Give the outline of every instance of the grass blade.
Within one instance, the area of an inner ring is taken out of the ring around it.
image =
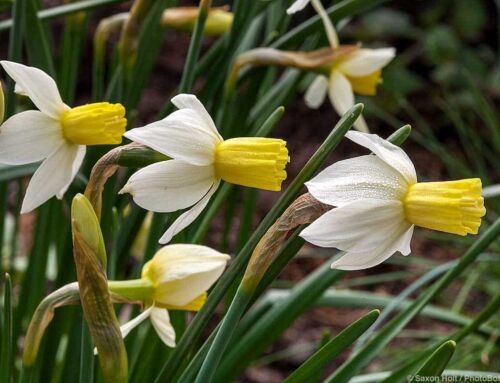
[[[378,317],[381,311],[373,310],[349,326],[325,345],[321,348],[289,376],[284,381],[284,383],[299,383],[304,382],[313,377],[324,368],[327,363],[341,353],[345,349],[351,345],[363,332],[371,326]]]
[[[437,377],[441,376],[446,366],[453,355],[455,351],[456,347],[456,343],[450,340],[442,344],[429,358],[416,374],[416,376],[420,376],[429,377],[433,376]]]
[[[9,383],[13,381],[13,359],[14,351],[13,347],[12,308],[12,287],[10,275],[6,273],[4,283],[3,322],[1,335],[2,343],[0,359],[0,381],[2,382]]]
[[[478,256],[500,235],[500,217],[469,249],[461,258],[457,264],[435,283],[431,286],[408,308],[400,313],[362,348],[327,379],[326,381],[330,383],[337,382],[346,382],[378,354],[406,325],[412,319],[438,294],[447,286],[471,264],[475,261]]]

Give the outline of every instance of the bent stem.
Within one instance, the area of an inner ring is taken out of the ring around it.
[[[29,367],[33,365],[36,360],[37,355],[43,334],[53,318],[55,309],[62,306],[78,304],[80,303],[79,287],[77,282],[73,282],[60,288],[44,298],[35,311],[31,321],[26,335],[23,354],[22,358],[24,366]]]
[[[305,193],[296,199],[267,231],[258,243],[253,252],[246,270],[235,296],[227,312],[204,361],[196,380],[197,383],[211,382],[224,351],[239,321],[252,297],[255,290],[275,255],[279,251],[289,232],[301,225],[311,223],[331,208],[330,206],[323,204],[312,197],[309,193]]]
[[[24,367],[30,367],[35,363],[43,335],[54,317],[55,309],[64,306],[80,304],[80,291],[78,282],[73,282],[62,287],[45,297],[36,309],[29,325],[25,340],[22,359]],[[142,279],[122,281],[108,281],[108,287],[110,291],[112,302],[117,303],[137,304],[141,305],[151,300],[153,288],[152,284],[146,280]]]
[[[110,177],[112,177],[120,166],[129,167],[143,167],[156,162],[168,160],[168,157],[144,146],[136,143],[132,143],[127,145],[117,147],[113,149],[100,158],[93,167],[90,176],[84,195],[91,203],[94,208],[96,215],[100,219],[102,204],[102,195],[105,184]]]

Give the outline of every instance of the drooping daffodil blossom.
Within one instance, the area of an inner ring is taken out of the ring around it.
[[[60,200],[79,171],[84,158],[87,145],[121,144],[126,124],[124,107],[120,104],[112,104],[105,102],[96,103],[70,108],[62,100],[55,82],[49,75],[39,69],[8,61],[0,61],[2,67],[16,83],[15,88],[16,93],[29,97],[39,110],[30,110],[16,114],[3,123],[0,129],[0,163],[10,165],[19,165],[43,161],[32,177],[22,204],[21,213],[30,212],[55,195]]]
[[[377,86],[381,81],[381,71],[395,56],[395,48],[389,48],[371,49],[367,48],[353,48],[355,49],[345,50],[346,53],[340,56],[328,69],[328,73],[318,75],[312,82],[305,94],[305,102],[310,108],[317,109],[324,101],[327,94],[336,112],[341,116],[347,112],[355,103],[355,93],[361,95],[371,96],[375,95]],[[354,124],[357,129],[363,132],[368,132],[368,126],[361,115]]]
[[[366,155],[337,162],[325,169],[310,181],[306,183],[309,193],[319,201],[336,207],[323,215],[302,231],[301,236],[309,242],[322,247],[334,247],[345,252],[343,256],[332,264],[332,268],[347,270],[357,270],[372,267],[381,263],[398,251],[404,255],[410,254],[410,243],[415,225],[425,228],[460,235],[477,234],[485,209],[480,178],[441,182],[418,182],[414,165],[406,153],[400,148],[376,135],[350,131],[345,137],[371,150],[375,155]]]
[[[162,120],[140,128],[133,129],[125,133],[126,138],[147,146],[172,158],[172,159],[147,166],[133,174],[120,193],[130,193],[137,204],[146,209],[157,212],[171,212],[192,206],[190,210],[184,213],[172,224],[161,238],[160,243],[168,243],[172,237],[194,221],[206,206],[208,202],[219,186],[222,180],[239,185],[274,191],[279,191],[286,176],[285,167],[288,161],[286,142],[280,139],[253,137],[234,138],[223,140],[209,114],[199,100],[194,95],[182,94],[172,98],[172,103],[179,109]]]
[[[327,94],[333,107],[340,116],[344,115],[355,103],[355,94],[370,96],[375,95],[377,86],[381,81],[382,68],[386,66],[395,56],[395,48],[370,49],[357,46],[340,46],[334,27],[320,0],[296,0],[287,10],[287,14],[293,14],[305,8],[307,4],[311,3],[321,18],[332,49],[344,51],[330,66],[325,68],[325,73],[317,76],[310,85],[305,94],[305,102],[311,109],[318,109],[323,103]],[[368,132],[368,126],[361,115],[353,125],[362,132]]]
[[[205,302],[208,289],[216,282],[223,272],[230,257],[205,246],[182,244],[167,245],[159,250],[151,260],[143,266],[141,280],[131,281],[109,281],[109,288],[115,294],[133,297],[134,288],[139,299],[145,299],[146,309],[134,319],[121,326],[122,336],[124,337],[141,322],[149,318],[158,335],[165,344],[170,347],[175,347],[175,331],[169,319],[168,310],[198,311]]]

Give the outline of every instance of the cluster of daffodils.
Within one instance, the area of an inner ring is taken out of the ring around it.
[[[27,96],[39,110],[29,110],[11,117],[0,126],[0,164],[15,165],[42,162],[31,179],[22,206],[22,213],[30,212],[54,196],[60,199],[76,176],[83,162],[88,145],[120,145],[123,136],[163,154],[170,159],[144,167],[133,174],[119,193],[129,193],[137,205],[150,211],[167,213],[186,209],[159,239],[164,245],[194,221],[206,207],[222,181],[237,185],[279,192],[287,175],[285,168],[289,160],[286,141],[274,138],[242,137],[224,140],[207,110],[193,94],[179,94],[171,100],[178,109],[162,120],[126,132],[125,108],[121,105],[101,102],[71,108],[63,102],[53,79],[41,70],[2,60],[2,67],[16,83],[15,93]],[[415,226],[461,235],[476,234],[485,211],[479,178],[445,182],[418,182],[414,166],[403,150],[378,136],[359,132],[348,132],[349,139],[371,150],[373,154],[337,162],[306,183],[309,193],[320,202],[334,207],[303,230],[301,236],[313,245],[338,248],[346,253],[331,266],[346,270],[364,269],[378,265],[396,252],[408,255]],[[199,311],[206,300],[207,291],[223,273],[230,256],[203,246],[175,244],[164,247],[144,266],[140,280],[110,281],[108,287],[113,294],[130,302],[144,304],[145,311],[121,327],[123,337],[148,317],[162,341],[169,347],[175,347],[175,333],[167,310]],[[310,54],[319,64],[308,67],[318,74],[306,92],[305,99],[308,106],[317,109],[328,95],[335,110],[342,116],[354,105],[354,94],[375,95],[377,86],[381,81],[381,71],[395,56],[394,48],[366,49],[358,45],[340,46],[333,26],[319,0],[298,0],[288,9],[288,13],[298,12],[311,2],[323,20],[331,47]],[[187,8],[163,14],[162,23],[191,29],[196,12]],[[219,34],[230,28],[233,17],[220,10],[212,13],[214,23],[208,29],[220,26]],[[300,67],[304,57],[286,52],[285,57]],[[359,131],[369,131],[361,116],[354,124]]]
[[[274,191],[279,191],[286,176],[285,167],[289,159],[285,140],[269,138],[246,137],[224,140],[219,133],[211,117],[198,99],[194,95],[182,94],[173,98],[172,103],[180,109],[162,120],[140,128],[133,129],[125,133],[126,137],[168,156],[172,159],[148,166],[135,173],[119,193],[130,193],[137,204],[146,209],[157,212],[171,212],[191,207],[172,224],[160,239],[161,244],[169,243],[172,237],[192,223],[204,209],[220,184],[221,180],[239,185]]]
[[[368,134],[352,131],[345,136],[375,153],[338,162],[327,168],[306,184],[311,195],[321,202],[336,207],[322,216],[301,232],[301,236],[309,242],[322,247],[334,247],[346,252],[341,258],[332,264],[332,268],[347,270],[365,269],[379,264],[398,251],[405,255],[410,254],[410,243],[415,225],[426,228],[460,235],[477,234],[485,210],[480,179],[469,179],[445,182],[418,182],[414,166],[407,154],[400,148],[374,134]]]
[[[175,331],[169,319],[168,310],[198,311],[205,302],[208,290],[222,274],[230,257],[205,246],[183,244],[167,245],[159,250],[151,260],[144,265],[141,278],[137,281],[109,281],[109,287],[112,292],[123,296],[134,295],[141,291],[141,299],[147,307],[142,313],[121,327],[123,338],[134,328],[146,319],[149,318],[158,335],[165,344],[170,347],[175,347]]]
[[[293,14],[303,9],[311,2],[322,19],[332,50],[341,52],[326,70],[322,68],[323,73],[318,75],[313,81],[307,90],[305,96],[305,102],[309,107],[314,109],[319,108],[324,101],[327,94],[333,107],[339,115],[345,114],[355,103],[354,94],[372,96],[376,94],[376,88],[382,81],[382,70],[395,56],[395,48],[366,49],[357,45],[351,46],[339,46],[335,30],[328,16],[319,0],[296,0],[287,10],[287,14]],[[359,131],[368,132],[368,126],[361,115],[354,124]]]
[[[125,108],[120,104],[111,104],[106,102],[96,103],[70,108],[62,100],[54,80],[40,69],[2,60],[0,63],[4,69],[15,82],[15,93],[28,97],[39,110],[32,110],[19,113],[6,120],[0,128],[0,163],[10,165],[19,165],[43,161],[33,176],[27,189],[20,213],[30,212],[54,196],[61,199],[80,169],[86,153],[86,146],[91,145],[120,144],[126,127]]]

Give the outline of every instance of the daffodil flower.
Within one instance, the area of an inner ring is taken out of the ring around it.
[[[30,98],[39,111],[31,110],[16,114],[3,123],[0,129],[0,164],[17,165],[43,161],[31,179],[21,209],[21,213],[30,212],[54,196],[61,199],[81,167],[86,151],[86,145],[119,144],[126,126],[125,109],[121,104],[97,103],[71,108],[63,102],[54,80],[40,69],[8,61],[0,61],[2,67],[16,83],[15,92]]]
[[[405,255],[410,254],[410,243],[415,225],[434,230],[461,235],[476,234],[481,223],[481,218],[485,213],[484,202],[481,196],[482,188],[480,179],[468,179],[444,182],[418,182],[414,165],[403,150],[376,135],[351,131],[346,136],[351,140],[371,150],[376,155],[367,155],[341,161],[331,165],[306,184],[310,194],[320,202],[337,207],[323,215],[302,231],[301,236],[309,242],[322,247],[334,247],[347,252],[341,258],[332,264],[332,268],[347,270],[365,269],[379,264],[398,251]]]
[[[173,236],[193,222],[206,206],[222,180],[235,184],[267,190],[280,191],[282,182],[286,177],[285,166],[288,160],[288,154],[285,141],[279,139],[246,137],[224,140],[218,132],[212,119],[199,100],[193,95],[182,94],[172,98],[172,103],[179,109],[164,119],[141,128],[132,129],[124,134],[127,138],[147,146],[172,158],[146,167],[133,174],[120,193],[130,193],[137,204],[146,209],[158,212],[171,212],[193,206],[190,210],[184,213],[172,224],[161,238],[160,243],[164,244],[169,242]]]
[[[323,103],[326,97],[327,93],[334,108],[340,116],[344,114],[355,104],[355,99],[354,94],[365,95],[371,96],[376,94],[376,87],[381,81],[381,70],[395,57],[395,48],[389,48],[371,49],[365,48],[355,49],[338,58],[333,64],[330,70],[329,77],[322,74],[317,76],[313,81],[307,90],[305,96],[305,102],[311,108],[316,109]],[[362,116],[360,116],[354,124],[357,129],[364,132],[368,132],[368,128]]]
[[[352,49],[343,49],[346,53],[339,57],[329,69],[328,75],[318,75],[312,82],[305,94],[305,101],[308,106],[313,109],[319,108],[326,98],[327,93],[334,108],[341,117],[355,104],[354,94],[372,96],[376,94],[376,87],[381,81],[381,70],[395,57],[395,48],[370,49],[364,48],[358,49],[355,45]],[[311,3],[322,20],[331,48],[335,50],[339,48],[339,42],[333,25],[320,0],[296,0],[287,10],[287,14],[293,14],[305,8],[307,4]],[[354,125],[357,129],[363,132],[368,132],[368,128],[364,119],[361,115],[356,121]]]
[[[208,290],[217,280],[221,275],[230,257],[205,246],[181,244],[177,244],[164,247],[158,251],[152,259],[144,265],[142,272],[141,285],[147,285],[151,287],[151,302],[146,303],[150,306],[138,316],[121,327],[123,338],[134,328],[145,319],[150,318],[152,324],[162,341],[169,347],[175,347],[175,331],[169,319],[168,309],[175,310],[198,311],[205,302]],[[110,289],[119,294],[119,290],[113,287],[114,282],[110,282]]]

